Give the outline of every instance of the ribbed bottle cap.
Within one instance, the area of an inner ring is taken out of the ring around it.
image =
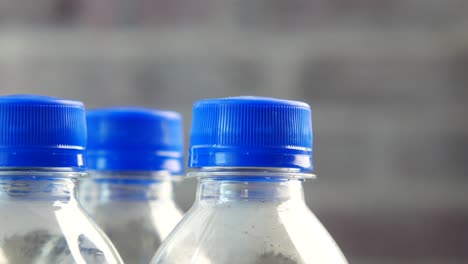
[[[87,164],[89,169],[96,170],[119,171],[157,171],[164,170],[176,174],[183,172],[183,139],[182,120],[181,115],[175,112],[133,107],[123,107],[119,108],[108,108],[89,111],[87,115],[88,131]]]
[[[189,167],[193,168],[210,167],[260,167],[293,168],[298,169],[303,172],[309,172],[313,171],[312,154],[312,131],[311,110],[308,104],[301,102],[260,97],[232,97],[227,98],[202,100],[194,103],[190,143]]]
[[[0,167],[71,167],[75,169],[84,169],[84,160],[83,156],[86,142],[85,108],[81,102],[65,100],[46,96],[28,95],[11,95],[7,96],[0,96]]]

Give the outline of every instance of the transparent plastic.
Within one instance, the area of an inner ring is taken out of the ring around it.
[[[169,234],[180,220],[183,214],[177,207],[173,199],[172,182],[168,173],[158,172],[120,172],[116,173],[96,172],[91,177],[84,181],[80,187],[80,200],[93,218],[109,237],[120,253],[125,263],[138,264],[147,264],[161,243]]]
[[[123,263],[115,249],[109,240],[81,209],[75,197],[75,185],[77,178],[83,173],[59,171],[29,170],[4,170],[0,172],[0,263],[42,264],[57,263],[85,263],[89,264],[100,263]]]
[[[196,201],[184,218],[159,249],[150,263],[179,264],[189,263],[206,264],[242,263],[247,264],[294,264],[298,263],[317,264],[331,263],[336,264],[347,263],[345,258],[331,237],[307,206],[304,200],[302,184],[303,179],[292,172],[280,172],[275,170],[262,172],[245,170],[241,171],[202,171],[196,175],[201,177],[199,182]],[[283,176],[273,176],[276,173]]]

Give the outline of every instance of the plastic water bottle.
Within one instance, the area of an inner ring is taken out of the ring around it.
[[[162,241],[172,230],[182,217],[182,213],[177,207],[173,199],[172,185],[171,181],[183,172],[183,136],[181,116],[176,112],[137,108],[107,108],[88,112],[87,116],[88,128],[88,138],[87,159],[91,177],[84,181],[80,186],[80,196],[85,207],[93,218],[109,237],[119,251],[125,263],[137,264],[142,263],[147,264]]]
[[[312,178],[312,129],[310,108],[306,103],[268,98],[256,97],[235,97],[231,98],[202,100],[194,104],[192,124],[189,167],[197,169],[188,175],[199,177],[198,191],[195,203],[176,228],[159,249],[151,263],[180,264],[188,263],[207,264],[239,263],[248,264],[291,264],[296,263],[319,264],[329,263],[336,264],[347,263],[343,255],[331,237],[306,205],[303,194],[302,182],[307,178]]]
[[[83,103],[42,96],[20,95],[0,96],[0,244],[0,263],[42,264],[55,263],[123,263],[110,242],[81,209],[75,197],[75,186],[77,179],[85,173],[84,158],[86,135],[85,110]]]

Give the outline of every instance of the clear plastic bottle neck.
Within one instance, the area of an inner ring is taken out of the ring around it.
[[[282,168],[260,167],[205,167],[192,171],[188,173],[188,177],[211,178],[216,179],[223,180],[235,178],[270,179],[274,180],[283,179],[312,179],[316,177],[314,173],[308,172],[303,172],[298,169],[292,168]]]
[[[315,177],[310,174],[305,174],[295,170],[287,169],[265,168],[207,168],[191,173],[190,176],[199,176],[200,180],[197,195],[197,201],[215,201],[219,202],[236,201],[277,202],[296,201],[304,202],[304,197],[302,183],[306,177],[309,178]]]
[[[14,168],[12,169],[4,169],[0,170],[0,200],[14,200],[37,201],[54,201],[75,202],[76,200],[75,190],[77,179],[85,175],[85,173],[72,170],[74,169],[51,168],[19,168],[21,169]]]
[[[172,185],[171,181],[172,177],[167,171],[145,172],[105,171],[107,172],[95,171],[90,175],[96,189],[97,199],[101,201],[118,200],[168,200],[172,199],[173,195]]]

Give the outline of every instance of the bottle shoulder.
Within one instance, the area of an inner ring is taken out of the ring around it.
[[[161,244],[161,243],[175,227],[182,217],[182,211],[178,209],[173,201],[162,202],[158,200],[154,201],[113,201],[96,204],[90,212],[90,214],[96,222],[104,231],[109,237],[121,255],[125,263],[149,263],[155,251]]]
[[[0,214],[0,224],[3,228],[0,237],[0,263],[78,263],[82,262],[91,263],[122,263],[119,256],[107,238],[75,203],[64,203],[56,202],[52,204],[44,202],[5,204],[0,203],[0,210],[5,213]]]
[[[347,263],[341,252],[331,237],[311,211],[303,204],[270,203],[258,201],[260,202],[228,203],[213,205],[195,205],[187,214],[172,234],[165,242],[154,258],[153,263],[185,263],[189,260],[195,258],[199,259],[199,263],[232,263],[233,258],[239,263]]]

